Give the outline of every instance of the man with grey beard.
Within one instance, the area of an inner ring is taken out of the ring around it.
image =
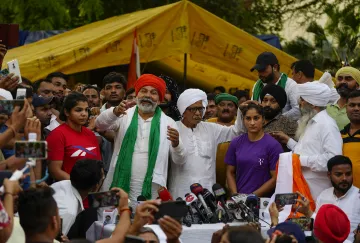
[[[184,149],[179,136],[178,128],[174,120],[164,114],[158,106],[164,99],[166,88],[165,82],[160,78],[150,74],[143,74],[134,85],[137,101],[123,101],[117,106],[102,112],[96,120],[96,126],[100,131],[109,130],[114,130],[116,133],[115,138],[114,151],[109,170],[101,190],[106,191],[114,187],[120,188],[129,193],[129,197],[132,206],[136,206],[137,197],[141,195],[148,199],[156,199],[158,195],[157,191],[162,187],[166,187],[168,168],[168,158],[171,157],[173,162],[177,164],[184,164]]]
[[[331,186],[327,176],[327,164],[328,160],[336,155],[342,155],[342,139],[336,123],[326,112],[326,106],[329,102],[329,98],[331,93],[330,88],[326,85],[321,83],[307,82],[309,83],[299,84],[297,92],[300,98],[300,110],[302,115],[299,121],[299,125],[295,136],[295,140],[290,138],[282,132],[275,132],[271,134],[281,143],[287,144],[287,147],[300,156],[300,161],[303,175],[306,180],[314,201],[320,193]]]

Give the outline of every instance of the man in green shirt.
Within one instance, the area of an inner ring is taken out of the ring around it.
[[[337,71],[335,76],[336,80],[336,88],[338,93],[341,97],[333,104],[329,104],[327,107],[327,111],[329,115],[335,120],[338,126],[340,131],[343,130],[346,125],[350,123],[350,122],[347,116],[346,109],[346,101],[349,94],[353,91],[358,89],[360,84],[360,72],[358,69],[351,67],[343,67]]]

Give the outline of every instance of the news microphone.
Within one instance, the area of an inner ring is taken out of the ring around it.
[[[193,221],[194,223],[193,216],[190,221],[189,219],[188,221],[187,217],[183,217],[183,222],[187,227],[191,227],[192,223]],[[178,201],[183,202],[184,200],[180,197],[179,197],[175,200]],[[190,216],[192,212],[190,208],[188,207],[190,206],[187,206],[190,214]]]
[[[208,221],[208,219],[202,213],[197,204],[198,200],[198,199],[194,193],[187,193],[185,196],[185,200],[187,205],[190,207],[196,208],[195,209],[199,215],[199,216],[204,223],[207,223]]]
[[[163,202],[169,201],[173,201],[173,199],[170,193],[165,187],[160,187],[162,188],[158,189],[158,193],[160,198],[162,201]]]
[[[209,208],[205,202],[205,201],[201,193],[203,192],[203,188],[199,183],[195,183],[190,186],[190,188],[191,192],[195,194],[199,199],[204,208],[208,219],[211,219],[213,217],[213,213],[212,212]]]
[[[224,209],[229,221],[231,222],[233,219],[233,218],[228,209],[226,206],[225,200],[226,198],[226,193],[224,189],[220,184],[217,183],[212,186],[212,189],[214,193],[216,200],[221,203],[224,207]]]
[[[217,204],[217,208],[215,212],[217,216],[218,222],[222,222],[226,224],[228,221],[227,216],[226,218],[226,213],[223,207],[222,206],[220,200]]]
[[[258,197],[254,194],[249,194],[246,199],[245,204],[255,216],[255,219],[257,219],[259,218],[260,202],[260,198]]]
[[[139,204],[147,200],[145,197],[146,196],[140,195],[137,197],[137,200],[138,204]]]
[[[214,196],[208,189],[204,188],[203,187],[203,192],[201,193],[207,205],[209,205],[210,209],[214,212],[216,211],[217,207],[216,200]]]

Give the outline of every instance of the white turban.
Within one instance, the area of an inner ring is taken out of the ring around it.
[[[186,89],[179,97],[177,103],[177,105],[181,115],[183,115],[183,114],[188,107],[195,103],[199,101],[202,101],[202,105],[206,108],[208,103],[207,98],[207,96],[205,92],[199,89]],[[204,116],[205,112],[204,111],[202,115]]]
[[[302,98],[307,102],[315,106],[321,107],[325,107],[329,102],[330,101],[331,91],[328,85],[322,83],[316,82],[309,82],[302,84],[298,84],[297,88],[298,92],[298,96]]]
[[[8,91],[4,89],[0,88],[0,96],[4,98],[6,100],[13,100],[13,98],[12,94]]]

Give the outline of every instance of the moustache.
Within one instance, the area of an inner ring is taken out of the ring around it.
[[[342,89],[349,89],[347,83],[343,83],[341,84],[336,88],[337,90]]]
[[[152,104],[153,105],[157,104],[155,102],[150,99],[152,98],[143,97],[145,98],[139,98],[139,100],[138,98],[139,102],[148,102]]]
[[[231,112],[227,109],[225,109],[221,112],[224,113],[229,113]]]
[[[267,106],[263,108],[263,111],[266,112],[271,112],[275,110],[271,108],[272,107]]]

